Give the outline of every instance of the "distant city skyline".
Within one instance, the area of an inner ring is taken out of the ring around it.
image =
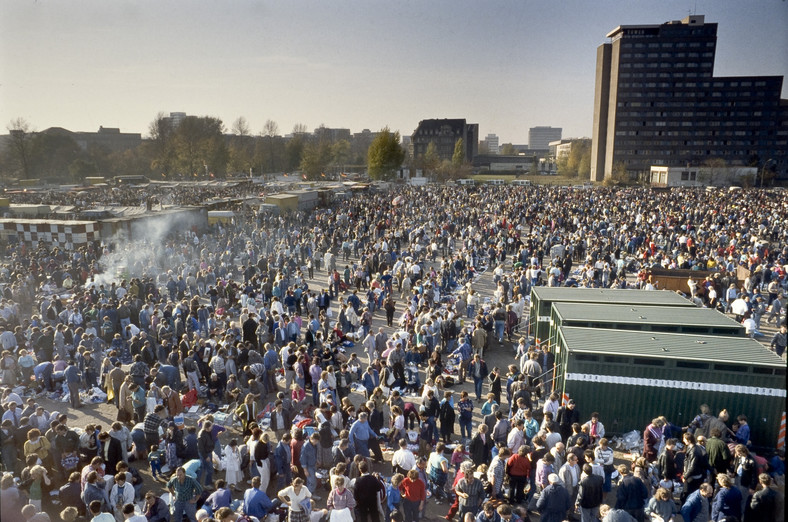
[[[73,2],[0,0],[0,134],[13,119],[25,118],[36,131],[56,126],[76,131],[96,131],[101,126],[148,135],[148,125],[159,112],[219,117],[229,132],[236,117],[245,117],[253,134],[259,133],[268,119],[276,121],[283,136],[299,123],[311,131],[320,126],[376,131],[385,126],[409,136],[424,118],[462,118],[479,124],[479,135],[496,134],[500,143],[528,143],[528,129],[541,126],[562,127],[564,138],[591,136],[596,49],[618,25],[660,24],[696,13],[719,25],[714,76],[788,75],[788,2],[773,0],[751,3],[734,0],[599,1],[569,0],[560,2],[520,0],[488,2],[458,1],[410,2],[350,1],[326,2],[293,0],[289,2],[241,0],[230,3],[177,0],[156,4],[125,1],[78,0]]]

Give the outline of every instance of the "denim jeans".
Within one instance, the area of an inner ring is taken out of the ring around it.
[[[196,522],[196,503],[192,503],[187,501],[175,501],[172,519],[174,521],[182,521],[184,514],[187,518],[190,522]]]
[[[472,419],[465,420],[461,419],[459,421],[460,428],[461,438],[465,438],[470,439],[472,435]]]
[[[205,456],[200,456],[201,465],[200,468],[200,474],[198,478],[198,483],[205,473],[206,477],[204,484],[207,486],[212,486],[213,472],[212,453]],[[175,520],[180,520],[176,518]]]

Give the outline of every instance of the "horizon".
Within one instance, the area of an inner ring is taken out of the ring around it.
[[[495,133],[501,143],[528,144],[528,128],[543,126],[562,127],[562,138],[591,136],[597,46],[607,42],[606,34],[620,25],[656,25],[695,14],[704,15],[707,23],[718,23],[714,76],[783,76],[783,98],[787,98],[785,80],[788,70],[788,1],[768,0],[754,5],[732,0],[667,1],[658,3],[601,1],[591,4],[578,0],[557,3],[537,1],[395,3],[348,1],[337,4],[303,0],[284,4],[243,0],[230,6],[204,1],[177,0],[153,7],[132,2],[105,3],[99,0],[22,2],[0,0],[0,66],[5,73],[0,88],[0,121],[4,129],[16,118],[24,118],[36,131],[58,126],[77,132],[96,132],[101,126],[148,136],[148,125],[159,112],[220,117],[228,134],[234,121],[243,115],[255,136],[269,118],[279,125],[279,135],[288,135],[296,124],[304,124],[309,132],[320,126],[377,131],[385,127],[409,136],[423,119],[463,118],[479,125],[479,139]]]

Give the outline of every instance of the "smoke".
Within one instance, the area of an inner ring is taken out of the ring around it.
[[[110,239],[105,239],[104,243],[110,250],[99,259],[100,273],[96,275],[95,282],[106,286],[124,279],[146,276],[156,277],[162,272],[176,268],[187,260],[183,253],[194,248],[194,229],[203,230],[207,224],[204,211],[200,212],[185,211],[150,215],[126,223],[127,228],[118,230]]]

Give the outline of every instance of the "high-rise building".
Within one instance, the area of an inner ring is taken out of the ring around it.
[[[499,137],[495,134],[488,134],[483,141],[487,151],[487,154],[494,155],[499,154]]]
[[[597,56],[590,180],[601,181],[625,169],[630,178],[648,175],[651,165],[666,166],[700,165],[712,159],[721,159],[731,165],[758,165],[773,162],[779,176],[786,171],[788,128],[785,123],[788,112],[788,102],[780,100],[783,76],[739,77],[713,77],[713,71],[717,34],[717,23],[706,23],[703,15],[692,15],[682,20],[656,25],[631,25],[619,26],[606,35],[611,41],[598,46]]]
[[[562,128],[556,128],[548,126],[537,126],[529,129],[529,143],[528,141],[529,150],[549,150],[549,143],[553,141],[561,140],[562,136]]]
[[[419,125],[412,135],[413,153],[415,159],[425,154],[430,143],[434,143],[437,155],[442,160],[452,160],[455,146],[459,139],[463,140],[464,157],[467,162],[471,162],[478,153],[478,141],[479,133],[478,124],[468,124],[465,119],[430,119],[420,121]]]

